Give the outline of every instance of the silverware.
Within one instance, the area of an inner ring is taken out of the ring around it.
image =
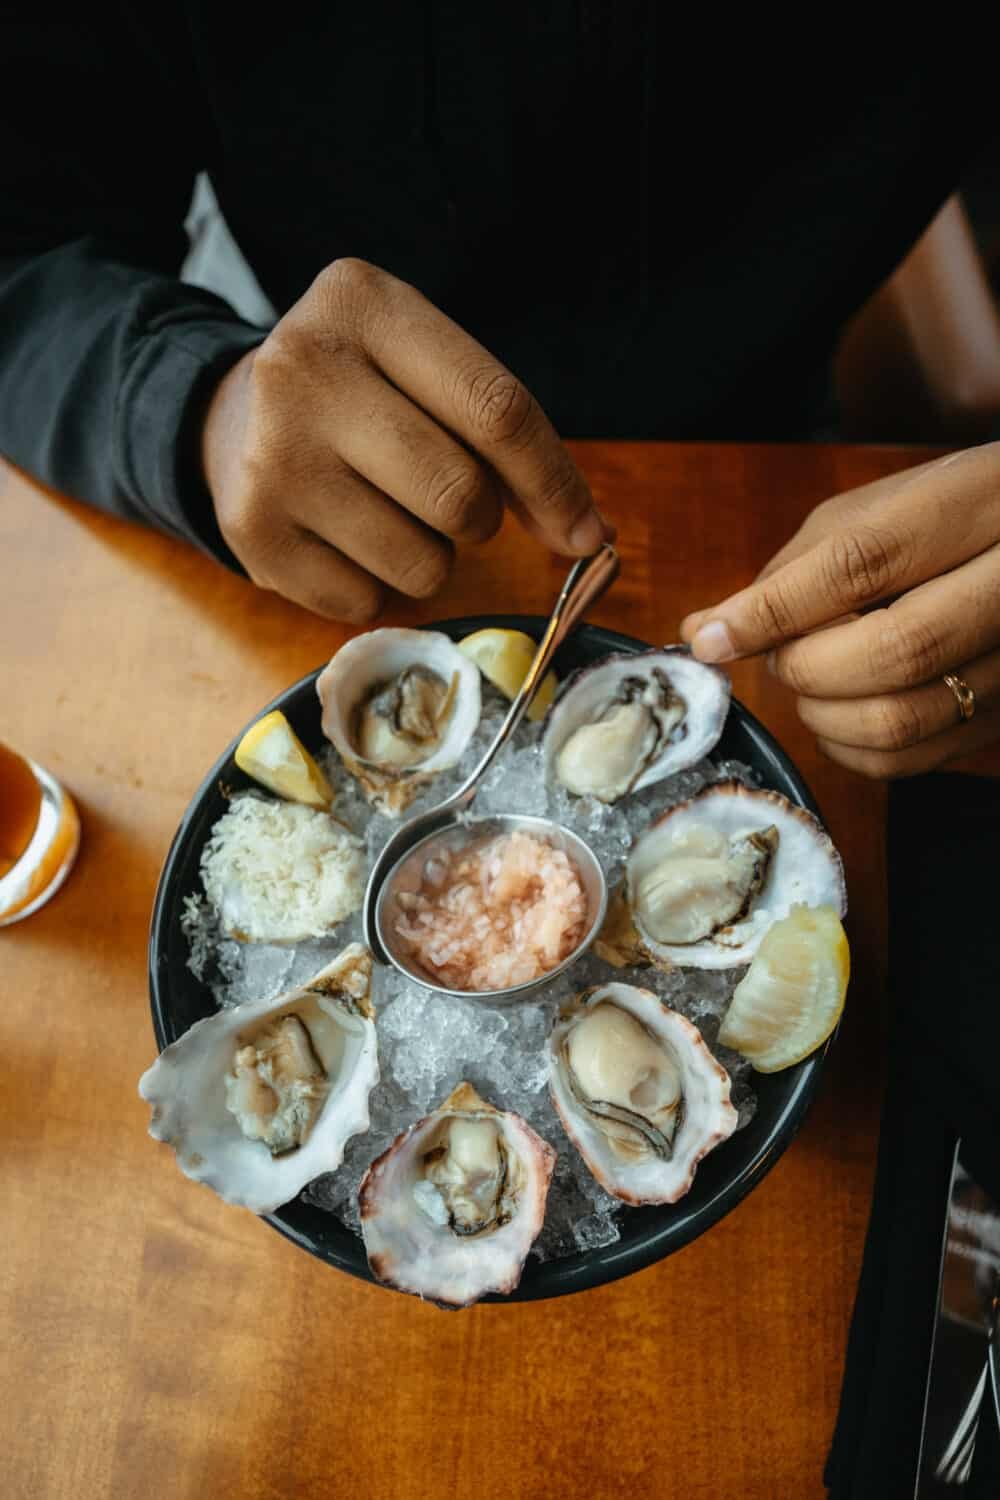
[[[987,1376],[987,1369],[984,1365],[982,1373],[962,1413],[935,1471],[935,1478],[946,1484],[955,1485],[964,1485],[970,1476]]]
[[[1000,1208],[971,1178],[960,1161],[961,1142],[955,1150],[943,1244],[938,1301],[925,1398],[915,1500],[928,1500],[941,1493],[940,1485],[961,1486],[969,1481],[984,1398],[988,1388],[997,1402],[997,1322],[1000,1305]]]
[[[619,571],[618,553],[607,543],[595,555],[575,563],[558,598],[531,667],[494,740],[465,782],[438,806],[410,818],[390,837],[373,865],[367,883],[363,911],[364,937],[374,956],[382,963],[392,962],[398,965],[396,956],[387,949],[379,923],[380,893],[390,874],[417,845],[458,825],[460,815],[470,807],[481,781],[527,711],[560,644],[586,612],[614,581]],[[574,837],[554,823],[536,820],[562,836]],[[463,819],[463,827],[475,831],[475,822]]]
[[[998,1273],[996,1291],[993,1302],[992,1317],[992,1330],[990,1339],[987,1378],[987,1389],[992,1400],[993,1416],[998,1431],[1000,1431],[1000,1273]]]

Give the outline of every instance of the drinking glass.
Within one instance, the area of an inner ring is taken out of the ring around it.
[[[79,843],[79,817],[71,796],[46,769],[0,743],[0,927],[12,924],[36,911],[59,889],[73,865]]]

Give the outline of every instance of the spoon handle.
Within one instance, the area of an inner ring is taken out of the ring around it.
[[[613,546],[605,543],[595,555],[578,561],[573,567],[559,596],[529,671],[494,740],[468,778],[447,802],[451,806],[465,806],[471,801],[477,786],[528,710],[559,646],[589,608],[606,590],[619,574],[619,557]]]

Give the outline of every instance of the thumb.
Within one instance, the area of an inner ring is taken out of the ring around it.
[[[773,571],[766,568],[757,581],[710,609],[690,613],[681,624],[681,634],[699,660],[715,663],[759,654],[835,622],[894,592],[894,587],[910,581],[899,572],[897,558],[882,535],[873,528],[855,531],[847,545],[842,535],[826,537],[796,555],[788,556],[797,539],[791,541],[784,562],[775,557]]]

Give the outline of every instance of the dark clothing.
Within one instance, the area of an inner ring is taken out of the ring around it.
[[[651,3],[441,3],[287,4],[266,20],[227,4],[93,5],[65,20],[20,0],[0,25],[6,128],[0,159],[0,453],[63,492],[202,540],[225,556],[199,470],[197,436],[205,398],[222,371],[263,336],[216,298],[175,279],[187,246],[182,225],[197,170],[207,169],[231,229],[274,306],[284,311],[334,257],[362,256],[415,284],[523,377],[565,436],[782,439],[809,435],[833,342],[844,319],[898,262],[951,190],[976,143],[991,87],[976,80],[976,57],[953,58],[938,35],[911,64],[896,41],[882,55],[872,37],[811,40],[808,58],[767,46],[756,20],[746,41],[716,15],[703,35],[677,32],[673,9]]]
[[[898,783],[891,788],[889,825],[890,977],[894,1003],[877,1178],[846,1362],[840,1411],[826,1474],[832,1500],[881,1500],[913,1493],[935,1317],[950,1174],[957,1141],[962,1141],[962,1161],[982,1189],[1000,1205],[1000,1090],[998,1082],[996,979],[991,935],[995,930],[996,859],[1000,840],[1000,783],[973,776],[940,774]],[[969,1500],[995,1500],[1000,1493],[1000,1473],[991,1401],[986,1401]]]

